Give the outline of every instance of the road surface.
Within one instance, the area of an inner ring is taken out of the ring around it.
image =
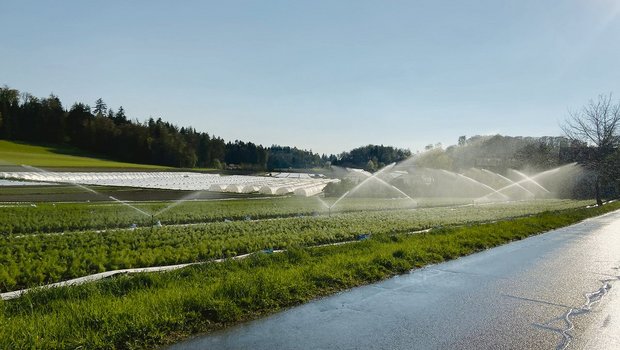
[[[168,349],[453,349],[620,349],[620,210],[567,227],[452,261],[428,267],[372,285],[361,287],[310,303],[258,320],[176,344]]]

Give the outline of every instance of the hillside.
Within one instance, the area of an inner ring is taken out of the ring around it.
[[[148,169],[161,169],[165,167],[151,165],[127,163],[108,160],[71,148],[58,146],[46,146],[36,145],[20,142],[13,142],[4,140],[0,140],[0,165],[27,165],[39,167],[52,167],[56,168],[60,167],[83,168],[125,168]]]

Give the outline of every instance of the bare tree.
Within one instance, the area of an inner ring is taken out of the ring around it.
[[[604,176],[611,171],[608,167],[612,166],[608,160],[617,149],[620,144],[620,102],[613,102],[611,94],[607,95],[599,95],[597,100],[592,100],[580,110],[569,112],[569,116],[561,127],[567,137],[572,140],[585,145],[589,149],[588,156],[580,162],[595,173],[595,192],[597,204],[602,205],[600,190],[601,182]]]

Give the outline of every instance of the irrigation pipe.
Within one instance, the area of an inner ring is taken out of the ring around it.
[[[18,298],[31,291],[37,289],[61,287],[78,285],[95,281],[121,274],[147,273],[154,272],[162,272],[175,270],[194,265],[213,263],[220,263],[229,260],[241,260],[249,257],[253,255],[265,252],[265,249],[261,251],[239,255],[233,257],[214,259],[201,262],[196,262],[172,265],[148,267],[124,269],[108,271],[90,275],[68,280],[40,286],[3,293],[0,294],[0,299],[7,300]],[[345,241],[309,246],[305,248],[317,248],[355,243],[363,240],[350,240]],[[430,232],[431,228],[423,230],[409,232],[406,234],[413,234]],[[269,253],[281,253],[286,252],[286,250],[270,250]]]
[[[194,265],[212,263],[220,263],[229,260],[239,260],[244,259],[250,256],[264,252],[262,249],[261,251],[249,253],[227,258],[212,259],[207,261],[161,266],[124,269],[103,272],[68,280],[40,286],[8,292],[0,293],[0,299],[7,300],[18,298],[31,291],[37,289],[60,287],[78,285],[99,280],[121,274],[145,273],[154,272],[162,272],[175,270]],[[310,246],[305,248],[316,248],[348,244],[360,242],[361,240],[344,241]],[[409,234],[427,233],[434,229],[432,227],[427,229],[420,230],[404,233]],[[268,253],[279,253],[286,252],[286,250],[273,250]],[[476,224],[490,224],[498,220],[487,222],[481,222]],[[467,225],[461,225],[449,226],[452,227],[459,227]],[[529,217],[536,214],[525,215]],[[615,202],[613,200],[606,203]]]

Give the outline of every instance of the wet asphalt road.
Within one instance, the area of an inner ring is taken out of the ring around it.
[[[375,284],[358,288],[316,301],[258,320],[177,344],[169,349],[565,349],[620,349],[620,210],[594,219],[456,260],[428,267]]]

